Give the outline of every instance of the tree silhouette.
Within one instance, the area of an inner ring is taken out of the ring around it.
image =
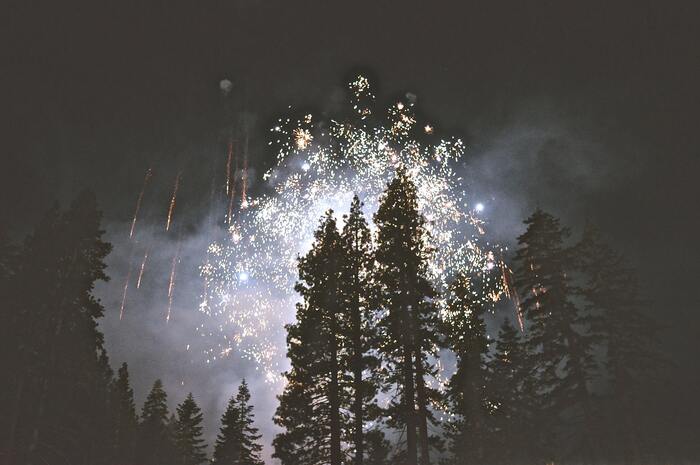
[[[250,403],[250,393],[246,381],[242,380],[236,396],[230,399],[228,406],[222,417],[220,433],[217,437],[212,463],[224,465],[265,465],[260,456],[262,447],[259,443],[261,436],[254,424],[254,418],[253,407]]]

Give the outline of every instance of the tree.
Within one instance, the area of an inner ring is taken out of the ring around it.
[[[6,312],[10,346],[8,355],[6,394],[11,406],[7,419],[9,455],[18,463],[38,463],[59,461],[100,463],[106,457],[107,415],[94,415],[95,411],[106,412],[108,367],[103,348],[103,337],[97,328],[97,321],[104,312],[102,305],[92,294],[95,281],[106,280],[104,259],[112,247],[102,240],[101,217],[93,194],[86,190],[78,195],[67,210],[63,212],[56,206],[49,211],[25,242],[8,283],[3,303]]]
[[[191,393],[189,393],[185,400],[177,407],[177,419],[175,425],[175,443],[178,453],[178,461],[183,465],[197,465],[206,462],[206,445],[202,437],[202,426],[203,416]]]
[[[341,404],[346,401],[343,394],[341,375],[345,368],[341,366],[341,353],[343,342],[339,322],[342,306],[340,287],[340,235],[332,212],[328,210],[315,234],[315,241],[307,255],[299,259],[299,280],[295,288],[303,298],[303,302],[297,305],[297,322],[287,326],[288,355],[292,368],[285,375],[289,383],[280,397],[280,403],[274,421],[287,430],[275,438],[275,455],[284,463],[315,463],[327,461],[332,465],[340,465],[342,458],[341,441],[346,421],[341,411]]]
[[[254,424],[254,418],[253,407],[250,403],[250,393],[246,381],[242,380],[236,396],[230,399],[228,406],[222,417],[220,431],[216,441],[213,459],[213,463],[224,465],[265,465],[260,456],[263,447],[258,442],[261,436]]]
[[[133,395],[133,390],[130,385],[127,363],[123,363],[119,369],[117,375],[111,386],[111,406],[113,422],[112,428],[113,436],[112,451],[114,465],[126,465],[132,463],[134,459],[134,451],[138,422]]]
[[[173,454],[173,447],[169,424],[169,417],[167,403],[167,395],[160,380],[156,380],[144,403],[142,411],[137,453],[138,463],[142,465],[170,465]]]
[[[377,357],[370,351],[376,342],[376,333],[374,329],[376,306],[376,293],[371,271],[373,263],[371,235],[362,212],[362,205],[358,196],[354,196],[340,239],[342,257],[340,281],[342,285],[340,289],[343,307],[342,316],[342,332],[347,335],[343,340],[346,344],[342,355],[348,359],[343,365],[350,369],[352,378],[351,392],[352,404],[350,408],[353,417],[352,438],[354,453],[354,464],[362,465],[365,454],[364,426],[367,419],[377,418],[377,405],[373,402],[378,390],[376,376],[363,377],[363,373],[376,371],[379,364]]]
[[[536,434],[537,430],[533,420],[537,407],[535,388],[531,374],[531,365],[524,339],[516,328],[511,324],[510,320],[506,318],[500,328],[492,357],[488,363],[487,399],[492,406],[489,421],[489,437],[486,444],[488,449],[487,457],[492,463],[505,465],[518,462],[529,463],[538,460],[539,452],[534,448],[539,442]]]
[[[427,465],[429,460],[429,441],[427,424],[429,418],[423,374],[430,374],[430,369],[426,370],[425,352],[428,340],[434,336],[435,330],[425,323],[430,321],[435,310],[429,301],[437,295],[427,276],[427,264],[431,251],[426,242],[425,220],[418,210],[418,200],[415,186],[404,169],[400,168],[384,193],[378,210],[374,217],[378,231],[375,257],[377,262],[376,278],[381,287],[380,299],[385,312],[379,324],[383,339],[379,347],[388,368],[388,383],[396,388],[399,401],[392,401],[388,411],[390,427],[405,428],[406,435],[405,464],[412,465],[417,463],[418,443],[420,439],[422,464]],[[420,431],[420,438],[416,432],[417,427]]]
[[[593,351],[595,339],[589,332],[590,318],[573,304],[574,291],[571,282],[572,266],[570,250],[566,248],[564,242],[569,233],[555,217],[538,209],[525,222],[528,230],[518,238],[519,247],[515,259],[517,264],[515,283],[523,298],[522,307],[527,320],[528,348],[535,367],[533,374],[539,380],[538,393],[548,401],[543,407],[542,421],[539,430],[549,432],[548,436],[558,433],[572,436],[574,441],[559,454],[576,454],[590,457],[594,450],[593,437],[593,407],[588,385],[594,368]],[[563,423],[553,424],[552,420],[564,416],[572,420],[566,423],[576,428],[571,434],[562,430]]]
[[[487,377],[487,359],[490,341],[487,336],[486,327],[483,317],[488,305],[483,299],[479,300],[475,295],[472,282],[466,275],[460,275],[450,285],[446,316],[445,333],[448,346],[455,354],[457,360],[456,371],[452,377],[449,386],[450,396],[461,419],[453,425],[451,449],[455,463],[461,464],[472,463],[483,463],[485,454],[485,443],[487,439],[486,383]]]
[[[613,457],[626,463],[637,463],[641,462],[643,446],[652,442],[644,433],[644,427],[650,406],[646,394],[657,379],[657,371],[662,361],[657,344],[658,325],[645,311],[646,304],[640,297],[635,273],[626,264],[623,257],[605,242],[600,232],[590,224],[585,227],[581,241],[575,247],[576,263],[585,280],[581,288],[581,294],[587,302],[587,310],[594,315],[592,329],[605,345],[604,364],[609,385],[610,403],[607,418],[612,429],[608,434],[616,439],[609,442]]]

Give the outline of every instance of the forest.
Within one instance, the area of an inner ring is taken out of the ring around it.
[[[700,458],[695,433],[678,427],[665,399],[674,394],[667,381],[673,362],[664,355],[661,322],[654,318],[633,270],[593,224],[575,235],[554,216],[539,208],[527,218],[512,257],[513,287],[520,299],[515,313],[504,315],[480,288],[501,268],[485,268],[476,274],[452,276],[448,288],[438,291],[427,273],[433,250],[410,172],[400,166],[379,200],[379,208],[370,220],[364,216],[363,203],[356,195],[346,214],[329,211],[320,219],[310,251],[298,258],[296,321],[286,327],[289,367],[273,421],[280,429],[275,438],[262,438],[257,427],[250,390],[243,380],[222,415],[215,444],[205,444],[202,413],[193,392],[169,411],[166,387],[157,379],[141,408],[136,408],[127,365],[109,359],[98,324],[106,309],[93,293],[96,282],[108,280],[104,262],[112,247],[105,241],[96,197],[86,190],[66,208],[52,207],[20,245],[3,236],[0,249],[1,350],[4,375],[0,390],[0,459],[7,464],[195,465],[200,464],[263,465],[263,441],[271,442],[273,460],[283,465],[482,464],[608,464],[683,463]],[[455,367],[444,380],[439,364],[447,356]]]

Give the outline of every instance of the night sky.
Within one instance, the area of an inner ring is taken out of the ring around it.
[[[499,241],[512,241],[522,231],[521,220],[538,205],[577,229],[587,219],[597,223],[639,269],[643,290],[654,313],[667,326],[663,345],[677,364],[670,384],[682,387],[676,403],[691,402],[687,411],[699,411],[692,387],[700,381],[698,365],[700,310],[696,282],[700,274],[699,231],[700,106],[697,11],[671,2],[578,2],[578,6],[555,2],[337,2],[235,0],[198,2],[10,2],[2,16],[2,148],[0,176],[0,220],[17,238],[26,233],[53,201],[67,202],[80,188],[93,188],[104,211],[108,238],[116,245],[107,269],[113,280],[98,289],[108,312],[103,325],[113,364],[129,361],[139,403],[155,377],[162,376],[174,403],[192,389],[207,413],[210,437],[224,403],[241,376],[254,376],[249,367],[228,359],[227,366],[205,367],[181,357],[190,319],[166,328],[150,310],[163,293],[131,301],[130,308],[141,317],[118,323],[119,300],[125,272],[129,222],[146,167],[153,166],[155,176],[143,223],[161,221],[176,172],[183,171],[180,214],[189,251],[206,245],[201,224],[212,178],[225,161],[220,79],[233,81],[238,106],[255,120],[252,144],[253,193],[264,190],[261,175],[273,162],[274,153],[265,149],[265,130],[291,105],[328,113],[343,99],[343,80],[355,69],[367,70],[378,82],[380,100],[385,103],[408,91],[417,95],[419,105],[440,127],[464,138],[468,147],[464,165],[465,187],[485,204],[489,226]],[[260,422],[268,425],[274,397],[254,392],[260,397]],[[186,276],[183,294],[196,286]]]

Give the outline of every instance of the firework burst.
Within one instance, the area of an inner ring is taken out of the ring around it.
[[[478,277],[481,283],[479,297],[492,301],[500,298],[505,290],[493,252],[496,248],[485,240],[483,222],[467,201],[462,178],[455,172],[455,166],[464,155],[465,146],[459,138],[439,138],[433,124],[419,121],[415,113],[414,99],[396,102],[387,110],[385,121],[380,123],[372,109],[375,98],[366,79],[359,77],[350,84],[352,113],[350,117],[315,124],[316,119],[310,114],[280,119],[272,129],[270,145],[277,149],[277,164],[263,176],[274,192],[249,201],[244,193],[242,200],[250,203],[250,207],[229,224],[227,237],[210,245],[200,271],[206,285],[199,309],[210,317],[199,329],[203,335],[219,334],[219,341],[209,352],[212,359],[234,353],[256,362],[271,382],[278,379],[284,344],[284,324],[293,320],[296,295],[292,289],[297,275],[297,257],[309,249],[320,217],[329,207],[340,215],[348,210],[352,196],[357,193],[363,201],[368,219],[376,211],[381,194],[399,166],[405,167],[417,186],[421,211],[427,219],[431,245],[437,250],[428,269],[437,289],[444,290],[451,279],[459,273]]]

